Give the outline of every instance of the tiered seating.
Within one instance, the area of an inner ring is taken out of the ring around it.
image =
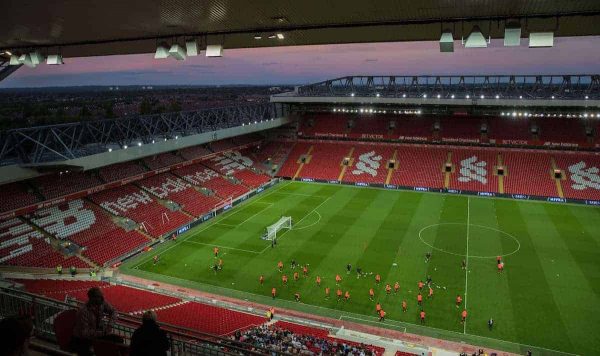
[[[387,145],[356,145],[353,154],[353,163],[346,171],[342,181],[370,183],[376,183],[381,184],[385,183],[388,171],[388,161],[392,158],[395,147]]]
[[[553,156],[555,158],[557,166],[562,170],[566,176],[566,180],[562,180],[562,189],[565,197],[577,199],[600,200],[600,155],[596,153],[554,153]]]
[[[443,188],[443,166],[447,159],[447,149],[427,146],[399,146],[396,161],[399,166],[394,172],[390,181],[390,184],[405,186],[439,188]]]
[[[200,186],[205,182],[216,177],[220,177],[218,173],[207,167],[202,164],[198,163],[198,164],[189,165],[176,170],[172,171],[172,173],[182,178],[193,185]]]
[[[113,214],[125,216],[130,218],[138,223],[142,224],[144,229],[152,236],[158,237],[177,228],[189,222],[190,218],[178,211],[170,211],[153,199],[150,194],[132,185],[127,185],[107,191],[90,196],[92,200]]]
[[[252,133],[248,134],[231,138],[231,141],[235,144],[239,146],[261,141],[263,138],[262,136],[256,133]]]
[[[521,117],[511,118],[502,118],[498,117],[496,118],[492,118],[487,121],[488,127],[488,138],[496,140],[496,143],[503,143],[499,140],[514,140],[527,141],[532,139],[532,136],[530,132],[530,124],[529,120]]]
[[[254,315],[194,302],[191,302],[156,311],[159,318],[157,319],[163,322],[180,326],[206,333],[221,335],[226,335],[238,330],[262,324],[265,320],[264,318]]]
[[[340,174],[343,160],[347,155],[353,146],[352,144],[321,143],[314,145],[314,148],[311,154],[311,159],[309,163],[305,164],[300,174],[301,177],[306,178],[332,180],[337,180]]]
[[[449,188],[472,191],[493,192],[498,192],[498,178],[496,174],[497,158],[496,152],[490,150],[476,149],[455,149],[451,149],[452,155],[452,163],[455,169],[451,177]]]
[[[371,135],[379,135],[383,136],[378,138],[381,139],[388,133],[389,129],[390,121],[392,121],[392,117],[361,117],[354,120],[354,127],[349,131],[353,134],[362,135],[370,135],[366,138],[377,138]]]
[[[521,194],[556,197],[558,195],[555,182],[552,176],[552,170],[550,154],[533,152],[517,151],[506,151],[502,153],[505,166],[507,167],[507,175],[504,179],[505,192],[511,194]]]
[[[119,181],[123,179],[141,174],[147,170],[143,166],[136,161],[131,161],[129,162],[125,162],[103,167],[99,169],[99,174],[102,179],[107,182]]]
[[[417,356],[417,354],[415,354],[407,352],[399,351],[400,350],[396,351],[395,356]]]
[[[33,204],[38,202],[39,200],[35,194],[29,191],[24,184],[18,182],[14,183],[7,184],[0,186],[0,190],[2,193],[0,196],[0,212],[11,211],[15,209]]]
[[[442,139],[447,139],[456,140],[465,139],[471,141],[477,141],[481,136],[480,127],[481,129],[481,123],[480,119],[459,117],[443,117],[440,119],[441,133]]]
[[[217,155],[211,159],[201,162],[206,166],[223,175],[230,175],[237,171],[245,169],[253,165],[253,161],[248,157],[242,154],[238,151],[231,151],[226,153]]]
[[[431,117],[413,116],[402,116],[395,119],[396,127],[393,131],[393,134],[398,138],[409,140],[413,140],[424,141],[431,138],[432,136],[433,125],[435,120]]]
[[[187,181],[168,173],[165,173],[145,179],[139,183],[142,188],[156,195],[162,199],[169,199],[181,205],[184,210],[196,216],[202,216],[214,208],[221,200],[211,196],[207,196],[198,191]]]
[[[293,177],[297,170],[299,166],[298,161],[302,155],[307,153],[308,150],[311,145],[307,143],[303,142],[298,142],[293,148],[289,154],[287,160],[283,163],[281,168],[276,176],[285,177]]]
[[[67,203],[39,210],[32,214],[31,220],[50,234],[60,239],[68,239],[85,248],[82,254],[101,265],[141,246],[148,242],[146,238],[135,230],[127,232],[114,224],[108,215],[95,205],[82,200],[74,200]]]
[[[309,125],[309,119],[308,117],[304,119],[301,131],[304,136],[316,136],[339,135],[343,135],[348,129],[348,117],[341,115],[332,115],[325,114],[321,115],[316,115],[312,117],[315,126],[311,127]]]
[[[221,140],[209,143],[209,148],[214,152],[219,152],[226,151],[232,149],[236,147],[236,144],[230,139],[223,139],[225,140]]]
[[[179,151],[180,155],[185,159],[187,160],[191,160],[205,156],[206,156],[212,153],[209,149],[202,145],[197,145],[199,146],[194,146],[183,149]]]
[[[246,186],[253,188],[257,188],[266,183],[270,181],[269,177],[265,175],[255,173],[249,169],[245,169],[236,172],[233,175],[235,178],[243,182]]]
[[[60,301],[64,301],[66,295],[72,295],[79,292],[87,293],[88,290],[93,287],[106,287],[110,285],[106,282],[96,281],[75,281],[44,279],[14,279],[13,281],[20,284],[23,284],[27,292],[34,294],[42,295]]]
[[[98,178],[91,174],[83,172],[67,172],[69,173],[55,174],[39,177],[34,180],[43,196],[48,199],[55,198],[64,195],[80,191],[102,184],[102,183]]]
[[[568,118],[543,118],[537,121],[539,128],[539,139],[542,141],[547,141],[555,143],[581,143],[586,142],[585,130],[581,121]]]
[[[6,265],[36,267],[53,268],[60,264],[67,266],[73,266],[81,268],[89,267],[86,263],[76,257],[65,258],[62,254],[52,248],[47,238],[27,224],[18,219],[14,218],[0,222],[0,264]]]
[[[329,334],[328,330],[318,328],[310,327],[294,323],[287,322],[283,321],[277,321],[274,326],[290,331],[296,334],[306,335],[310,335],[321,338],[327,338]]]
[[[143,160],[146,165],[152,170],[158,169],[176,164],[184,161],[182,158],[172,153],[163,153],[158,155],[150,157],[145,157]]]
[[[249,191],[247,188],[240,184],[234,184],[224,178],[219,176],[220,177],[213,178],[203,183],[202,185],[207,188],[215,192],[219,197],[228,199],[229,198],[235,198],[241,196]]]

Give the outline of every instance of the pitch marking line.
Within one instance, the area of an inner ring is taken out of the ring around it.
[[[303,221],[303,220],[314,212],[320,207],[332,198],[332,196],[330,196],[313,209],[297,222],[296,225]],[[286,233],[292,230],[293,230],[293,226],[292,228],[285,231],[278,237],[276,238],[278,239],[282,238]],[[270,245],[268,245],[260,252],[262,253],[269,249]]]
[[[183,241],[186,243],[195,244],[205,246],[209,246],[216,247],[224,249],[239,251],[256,254],[257,254],[261,253],[259,251],[247,250],[238,248],[223,246],[218,245],[214,244],[210,244],[192,241]]]
[[[263,204],[268,204],[263,208],[261,209],[257,212],[241,222],[236,224],[230,224],[219,222],[215,224],[219,225],[222,225],[236,227],[240,226],[254,217],[261,213],[265,210],[273,206],[275,204],[273,203],[261,202],[257,202]],[[229,215],[227,218],[231,217],[233,215]],[[223,219],[221,220],[225,220],[227,219]]]
[[[158,255],[162,255],[171,249],[197,235],[197,234],[206,230],[227,217],[228,217],[240,211],[236,209],[236,211],[229,215],[223,214],[214,218],[210,221],[201,229],[180,239],[176,242],[162,251],[159,252]],[[286,187],[292,183],[291,181],[286,184],[282,183],[271,191],[264,195],[259,197],[258,198],[239,208],[241,210],[248,206],[254,204]],[[131,268],[137,268],[151,259],[153,255],[149,255],[145,258],[143,258],[136,264]]]

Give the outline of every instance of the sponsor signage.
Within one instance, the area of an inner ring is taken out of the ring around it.
[[[550,197],[546,199],[548,200],[546,201],[553,202],[557,202],[562,203],[566,202],[566,199],[557,197]]]
[[[397,186],[395,185],[387,184],[383,186],[386,188],[389,189],[397,189]]]
[[[368,183],[358,182],[356,182],[355,185],[358,186],[363,186],[368,187],[369,185]]]
[[[311,178],[301,178],[301,181],[306,182],[314,182],[315,180]]]
[[[461,190],[451,189],[447,189],[447,193],[456,194],[461,194]]]
[[[414,187],[413,189],[416,191],[429,191],[429,188],[425,187]]]
[[[481,196],[486,196],[491,197],[495,196],[495,194],[491,192],[478,192],[478,195]]]
[[[328,182],[331,184],[339,184],[341,183],[337,180],[329,180]]]
[[[177,235],[181,234],[190,229],[191,226],[189,224],[187,225],[186,225],[182,227],[180,227],[177,231]]]
[[[515,199],[526,200],[530,199],[528,195],[518,194],[513,194],[512,193],[511,198]]]
[[[591,200],[587,200],[584,202],[588,205],[591,205],[600,206],[600,201]]]

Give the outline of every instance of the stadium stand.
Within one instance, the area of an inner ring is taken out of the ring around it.
[[[6,220],[0,222],[0,264],[5,265],[49,268],[53,268],[60,264],[67,266],[74,266],[78,268],[86,268],[90,266],[75,256],[66,258],[52,247],[48,238],[28,224],[17,218]]]
[[[235,178],[243,182],[243,184],[251,188],[257,188],[266,183],[270,182],[270,177],[260,174],[255,173],[249,169],[245,169],[235,172],[233,175]]]
[[[530,123],[528,119],[517,117],[519,118],[498,117],[496,118],[492,118],[487,121],[488,129],[488,138],[495,140],[496,143],[502,143],[502,140],[518,140],[523,141],[522,144],[526,145],[528,140],[532,140],[532,136],[530,132]]]
[[[310,327],[294,323],[282,321],[278,321],[273,325],[279,328],[290,331],[296,334],[309,335],[321,338],[327,338],[329,334],[328,330],[312,327]]]
[[[371,183],[384,183],[388,172],[388,162],[392,159],[395,149],[389,145],[356,145],[353,154],[352,164],[348,167],[342,180],[345,181]]]
[[[498,162],[498,156],[495,151],[482,149],[463,149],[451,148],[453,171],[449,186],[449,188],[472,191],[493,192],[498,193],[498,178],[495,168]]]
[[[340,136],[349,131],[348,122],[348,117],[341,115],[318,114],[320,115],[307,116],[304,120],[300,132],[305,136],[326,136],[331,135],[336,136]]]
[[[395,119],[396,126],[392,133],[395,138],[399,138],[411,141],[425,141],[431,138],[434,122],[435,121],[432,117],[422,116],[402,116]]]
[[[302,155],[306,154],[309,149],[310,145],[308,145],[304,142],[300,141],[294,145],[289,154],[287,159],[282,165],[277,175],[281,177],[293,177],[300,166],[300,160]]]
[[[135,161],[130,161],[116,164],[105,167],[99,168],[99,176],[106,182],[119,181],[123,179],[141,174],[147,171],[139,162]]]
[[[365,138],[383,138],[383,136],[388,134],[390,125],[391,117],[382,116],[384,117],[366,117],[358,119],[353,120],[354,125],[350,131],[350,133],[359,135]]]
[[[263,138],[262,136],[256,133],[252,133],[248,134],[230,138],[232,139],[230,140],[237,146],[248,145],[246,144],[256,143],[260,142]]]
[[[537,120],[537,124],[539,128],[539,139],[543,142],[566,143],[582,143],[586,142],[585,129],[583,124],[580,120],[567,118],[546,118],[544,119]]]
[[[562,189],[566,198],[600,200],[600,155],[597,153],[578,153],[576,154],[569,152],[563,153],[554,153],[553,156],[556,161],[557,168],[562,170],[564,177],[562,181]]]
[[[444,148],[433,147],[429,146],[398,146],[397,155],[396,154],[397,167],[393,172],[389,183],[395,185],[403,186],[420,187],[443,188],[444,176],[442,170],[448,155],[448,150]]]
[[[118,216],[125,216],[142,225],[142,228],[154,237],[158,237],[181,226],[190,221],[190,218],[178,211],[171,211],[163,206],[158,202],[148,193],[132,185],[126,185],[121,187],[95,194],[90,197],[93,201],[111,213]]]
[[[191,160],[203,157],[213,153],[213,152],[204,146],[202,145],[197,145],[199,146],[194,146],[183,149],[179,151],[179,153],[183,158],[187,160]]]
[[[343,161],[348,155],[353,146],[352,144],[322,143],[313,146],[313,149],[310,155],[310,161],[305,164],[301,172],[300,176],[306,178],[332,180],[337,180],[340,175]],[[311,145],[309,144],[304,144],[307,145],[306,152]]]
[[[226,199],[231,198],[235,198],[247,193],[249,190],[241,184],[236,184],[232,183],[227,179],[219,176],[204,182],[202,185],[216,193],[220,197]]]
[[[19,182],[11,183],[0,186],[0,190],[2,193],[0,196],[0,212],[10,211],[15,209],[33,204],[39,202],[40,200],[33,192],[31,189],[26,187],[25,183]]]
[[[143,158],[143,162],[147,165],[149,169],[154,170],[173,165],[184,161],[182,158],[172,153],[163,153],[158,155]]]
[[[254,163],[254,167],[265,172],[271,172],[271,170],[274,166],[281,167],[293,147],[296,143],[288,142],[271,141],[262,146],[255,148],[242,151],[243,155],[253,158]]]
[[[236,147],[236,145],[232,140],[228,139],[224,139],[224,140],[215,141],[208,144],[208,146],[212,152],[217,152],[215,153],[226,151],[232,149]]]
[[[249,157],[242,155],[239,151],[235,150],[223,154],[219,154],[208,160],[202,161],[203,164],[217,172],[223,175],[230,175],[237,171],[245,169],[253,165],[253,161]]]
[[[156,310],[159,321],[184,327],[201,332],[219,335],[226,335],[238,330],[242,330],[253,326],[260,325],[266,321],[264,317],[260,317],[252,314],[244,313],[209,305],[194,302],[190,302],[164,309]]]
[[[31,215],[31,222],[42,228],[51,235],[59,239],[67,239],[85,248],[82,254],[101,265],[147,243],[149,240],[135,230],[127,232],[113,223],[108,214],[98,207],[83,200],[74,200],[64,204],[38,210]]]
[[[205,195],[194,188],[191,183],[181,178],[175,176],[169,173],[165,173],[142,180],[138,183],[141,187],[162,199],[169,199],[181,205],[185,211],[197,217],[204,215],[215,207],[221,201],[218,198]]]
[[[552,175],[551,155],[543,153],[515,150],[507,151],[502,152],[503,161],[507,168],[507,173],[504,178],[505,192],[511,194],[521,194],[554,197],[558,196],[556,185]]]
[[[94,175],[86,172],[64,172],[66,173],[48,175],[37,178],[34,181],[40,192],[46,199],[50,199],[91,188],[103,183]]]
[[[441,134],[442,140],[466,140],[470,142],[479,142],[481,135],[481,120],[478,118],[472,118],[456,116],[454,117],[444,117],[440,118]]]

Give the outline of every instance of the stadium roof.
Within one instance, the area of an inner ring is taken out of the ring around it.
[[[0,8],[3,14],[0,24],[0,50],[23,51],[35,48],[46,48],[45,52],[58,51],[65,57],[72,57],[155,52],[158,38],[183,43],[186,38],[195,37],[203,44],[221,44],[226,48],[260,47],[361,42],[438,40],[443,29],[452,29],[456,40],[467,36],[474,25],[478,25],[485,36],[503,38],[505,22],[516,20],[521,22],[523,37],[534,31],[552,31],[557,36],[573,36],[600,35],[600,1],[594,0],[560,1],[552,0],[517,1],[477,0],[380,0],[376,1],[340,0],[263,1],[233,0],[108,0],[97,1],[35,0],[5,0]],[[277,33],[283,34],[284,39],[268,38]]]

